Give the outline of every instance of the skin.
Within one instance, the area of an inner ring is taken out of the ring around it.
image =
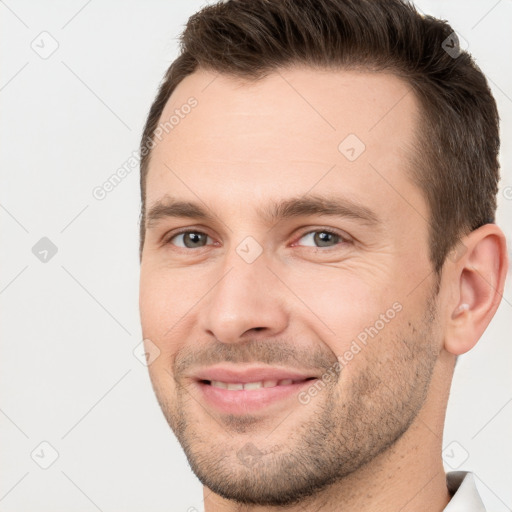
[[[185,450],[191,466],[204,485],[205,511],[310,510],[335,511],[442,511],[449,501],[441,455],[444,417],[456,356],[472,349],[498,308],[507,267],[504,233],[495,225],[486,225],[461,239],[465,248],[457,257],[447,259],[438,282],[428,255],[428,207],[420,190],[411,182],[408,172],[421,110],[406,84],[393,75],[350,71],[324,71],[290,67],[252,83],[200,70],[182,81],[165,106],[163,121],[193,95],[199,104],[154,147],[148,175],[146,202],[148,210],[167,197],[197,203],[213,214],[210,220],[167,216],[148,225],[141,262],[140,307],[143,336],[161,352],[148,368],[154,389],[165,416]],[[306,368],[319,377],[341,360],[341,370],[305,404],[294,397],[250,414],[224,414],[206,404],[191,378],[198,366],[230,360],[234,366],[258,362],[286,368]],[[314,195],[358,204],[372,210],[379,221],[374,225],[351,217],[311,214],[271,221],[260,214],[270,203]],[[383,316],[389,321],[348,362],[346,356],[357,336]],[[351,162],[337,148],[348,134],[356,134],[366,149]],[[253,262],[247,264],[236,249],[249,235],[257,241],[263,253]],[[174,236],[182,228],[208,235],[203,245],[186,248],[184,235]],[[316,248],[322,228],[336,232],[325,245]],[[251,464],[241,461],[240,454],[250,446],[257,457]],[[401,310],[389,319],[386,312],[394,305]]]

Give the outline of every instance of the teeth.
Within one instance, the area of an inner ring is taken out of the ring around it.
[[[247,390],[264,388],[275,387],[279,385],[291,385],[294,381],[291,379],[283,379],[279,381],[275,380],[269,380],[246,383],[227,383],[220,381],[211,381],[211,385],[214,387],[231,390]]]
[[[257,382],[245,383],[244,385],[244,389],[258,389],[263,387],[263,382],[259,381],[261,382]]]

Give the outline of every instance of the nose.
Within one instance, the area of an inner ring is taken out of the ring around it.
[[[251,263],[246,263],[235,252],[223,268],[223,273],[209,294],[201,312],[202,331],[215,338],[222,343],[235,343],[244,341],[255,336],[264,337],[274,336],[283,332],[288,324],[288,316],[284,300],[283,292],[275,275],[267,266],[268,262],[263,255]]]

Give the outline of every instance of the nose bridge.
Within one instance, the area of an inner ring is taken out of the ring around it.
[[[209,295],[209,299],[203,312],[202,327],[221,342],[230,343],[244,340],[243,334],[253,329],[252,334],[265,330],[266,336],[278,333],[286,327],[287,319],[283,304],[280,300],[273,273],[266,267],[269,263],[267,255],[249,239],[230,250],[225,258],[220,279],[216,283]]]

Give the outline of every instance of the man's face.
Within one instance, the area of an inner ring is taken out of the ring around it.
[[[407,177],[418,116],[417,102],[407,86],[392,75],[295,69],[272,74],[254,84],[200,71],[182,81],[167,104],[161,119],[165,123],[178,109],[180,119],[154,149],[147,179],[147,228],[141,268],[140,308],[143,333],[150,354],[158,355],[149,368],[157,398],[195,473],[205,485],[221,496],[249,503],[272,504],[293,503],[353,472],[394,444],[422,409],[443,336],[437,327],[433,292],[435,278],[428,256],[428,208],[420,191]],[[182,108],[192,96],[198,101],[194,108]]]

